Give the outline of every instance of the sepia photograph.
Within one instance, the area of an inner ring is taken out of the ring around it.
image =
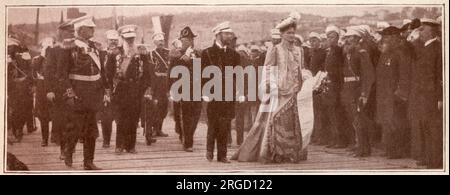
[[[22,175],[29,174],[282,174],[448,174],[448,2],[440,0],[376,2],[311,2],[307,1],[239,2],[198,1],[169,4],[164,2],[102,1],[47,1],[38,2],[15,0],[2,3],[0,30],[1,58],[0,94],[1,156],[2,174]]]

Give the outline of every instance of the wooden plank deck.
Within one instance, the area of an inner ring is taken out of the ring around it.
[[[229,164],[225,164],[216,162],[208,162],[205,157],[206,147],[206,124],[202,122],[198,125],[194,140],[194,152],[190,153],[184,152],[177,135],[174,131],[174,123],[172,117],[167,117],[164,123],[163,131],[169,134],[169,137],[163,138],[158,138],[157,142],[150,146],[146,146],[142,133],[142,129],[138,129],[138,136],[136,148],[138,152],[137,154],[127,154],[118,155],[114,154],[115,132],[115,128],[113,128],[113,134],[110,148],[106,149],[102,148],[102,138],[97,139],[95,161],[96,165],[102,168],[104,172],[126,172],[149,173],[209,173],[213,172],[240,173],[246,172],[253,173],[297,173],[340,170],[342,171],[349,170],[354,171],[363,170],[367,171],[382,170],[420,171],[421,167],[417,167],[412,159],[403,159],[389,160],[384,158],[380,155],[380,151],[375,150],[374,154],[370,157],[362,158],[354,158],[344,149],[330,149],[320,146],[310,146],[308,160],[297,164],[288,163],[286,164],[262,164],[257,162],[245,163],[233,161]],[[67,168],[62,161],[59,160],[59,147],[52,143],[47,147],[40,147],[41,137],[39,130],[31,134],[25,134],[21,143],[16,143],[7,146],[7,151],[14,154],[29,167],[31,171],[46,172],[55,172],[82,171],[82,144],[78,144],[74,156],[74,164],[72,168]],[[238,146],[234,143],[228,148],[228,156],[230,156],[236,151]]]

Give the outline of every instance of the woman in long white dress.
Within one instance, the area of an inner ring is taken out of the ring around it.
[[[309,141],[310,131],[305,132],[304,129],[312,130],[312,85],[308,85],[307,89],[302,88],[306,79],[310,75],[304,69],[303,49],[294,45],[297,17],[291,15],[290,17],[285,19],[276,27],[280,29],[282,39],[281,43],[272,47],[267,53],[265,61],[264,77],[261,83],[260,91],[265,91],[269,89],[270,93],[265,94],[258,112],[255,122],[252,127],[243,143],[231,159],[245,162],[258,161],[265,163],[299,162],[307,158],[306,147]],[[311,108],[305,110],[304,116],[298,115],[302,108]],[[310,94],[311,101],[301,102],[309,97]],[[301,118],[307,118],[306,123],[301,122]],[[302,95],[301,90],[305,91]]]

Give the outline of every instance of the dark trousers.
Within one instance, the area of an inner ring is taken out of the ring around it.
[[[46,89],[44,85],[44,81],[42,80],[37,80],[36,83],[36,94],[35,103],[36,101],[35,107],[35,111],[36,115],[40,122],[41,129],[42,139],[44,142],[48,142],[49,136],[49,124],[51,120],[50,116],[50,112],[49,110],[51,105],[49,101],[47,100],[46,95]]]
[[[58,101],[54,102],[51,108],[51,118],[52,122],[51,135],[51,141],[56,143],[60,145],[60,149],[62,154],[64,154],[65,148],[65,135],[64,135],[67,122],[67,115],[68,115],[70,111],[68,111],[62,103],[62,102]]]
[[[326,122],[324,118],[326,113],[324,113],[325,109],[323,104],[322,99],[319,94],[317,94],[313,96],[313,100],[314,118],[314,131],[312,137],[314,142],[324,145],[324,144],[328,144],[330,137],[331,132],[330,129],[325,126],[325,122]]]
[[[142,102],[142,107],[141,120],[143,124],[142,125],[145,129],[145,136],[147,140],[151,140],[152,134],[162,133],[162,130],[163,122],[168,112],[168,98],[165,96],[154,96],[155,100],[151,100],[143,99]]]
[[[75,150],[76,145],[79,139],[83,139],[83,149],[84,163],[92,163],[94,159],[95,147],[95,141],[99,134],[97,124],[97,120],[96,116],[100,108],[103,97],[103,90],[100,81],[93,82],[79,81],[72,80],[72,87],[78,98],[67,99],[66,102],[68,112],[67,119],[66,128],[64,128],[65,146],[65,157],[71,157]]]
[[[30,91],[30,85],[25,81],[22,82],[15,82],[15,87],[10,97],[12,104],[12,114],[11,112],[13,133],[16,138],[21,139],[23,136],[23,127],[26,125],[28,133],[34,131],[33,120],[33,97]]]
[[[322,125],[322,129],[327,129],[329,133],[329,135],[322,135],[325,136],[329,136],[329,145],[343,145],[344,143],[344,138],[345,140],[343,133],[340,131],[339,126],[338,116],[337,109],[338,109],[336,104],[325,104],[321,107],[323,108],[322,117],[323,124]]]
[[[84,163],[92,163],[94,159],[95,147],[95,142],[98,135],[98,131],[96,119],[96,111],[92,110],[86,110],[82,111],[76,111],[71,113],[69,117],[69,122],[65,129],[65,153],[66,157],[70,156],[74,153],[76,145],[79,139],[83,139],[83,149]]]
[[[175,131],[180,137],[180,141],[182,136],[182,134],[181,125],[182,127],[181,116],[181,102],[175,102],[174,100],[173,105],[173,116],[175,123]]]
[[[151,131],[155,133],[161,133],[162,131],[163,122],[168,112],[168,98],[164,95],[160,96],[155,96],[157,102],[153,105],[153,109],[149,111],[152,112],[151,117],[146,116],[148,117],[146,119],[152,130]]]
[[[103,106],[103,109],[101,113],[101,124],[102,128],[103,144],[110,145],[111,136],[112,132],[112,125],[114,118],[114,112],[111,103],[107,103],[109,104]]]
[[[214,152],[215,144],[217,144],[217,159],[219,160],[223,159],[227,157],[227,144],[228,136],[231,126],[231,119],[229,118],[222,117],[216,114],[214,115],[208,113],[208,118],[207,141],[207,153],[212,153]]]
[[[344,128],[341,127],[343,122],[345,124],[345,117],[342,117],[342,113],[340,105],[340,96],[339,94],[340,90],[336,86],[336,84],[332,83],[328,85],[328,90],[322,94],[320,94],[321,99],[321,109],[322,107],[321,115],[322,125],[321,129],[325,129],[325,132],[328,132],[329,135],[322,135],[329,137],[329,145],[347,145],[347,142],[345,133]]]
[[[45,142],[48,142],[49,136],[49,125],[50,121],[49,118],[45,118],[39,117],[39,118],[41,129],[42,140]]]
[[[117,148],[119,148],[124,149],[128,151],[134,149],[135,149],[136,140],[137,128],[139,120],[139,107],[135,107],[134,109],[121,109],[119,112],[119,117],[117,123],[116,147]]]
[[[200,101],[185,101],[181,102],[181,111],[180,115],[182,122],[183,127],[182,132],[184,140],[184,146],[185,148],[189,148],[193,147],[193,139],[195,131],[197,127],[198,122],[200,118],[202,107],[202,102]]]
[[[412,148],[418,152],[417,156],[413,156],[417,160],[423,163],[429,168],[442,168],[443,164],[443,118],[442,111],[438,114],[431,113],[428,115],[423,115],[422,117],[412,118],[412,130],[415,134],[415,139],[412,143]]]
[[[407,112],[407,107],[406,102],[402,102],[401,100],[395,100],[393,107],[394,108],[393,117],[385,118],[382,123],[382,142],[385,148],[385,153],[388,158],[400,158],[409,156],[410,135],[410,131],[408,127]]]
[[[142,100],[142,105],[141,120],[141,124],[144,129],[144,135],[146,139],[148,142],[152,139],[153,129],[153,121],[156,116],[155,117],[156,112],[154,111],[156,106],[155,102],[151,100],[148,100],[144,98]]]
[[[359,91],[360,91],[358,82],[349,82],[344,84],[341,94],[341,102],[344,109],[345,114],[347,118],[352,125],[355,133],[356,139],[356,144],[357,148],[356,153],[370,154],[370,136],[371,121],[369,117],[367,116],[366,109],[362,108],[358,111],[358,100],[360,95]]]

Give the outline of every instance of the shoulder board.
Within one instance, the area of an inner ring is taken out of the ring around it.
[[[367,53],[367,50],[365,49],[360,49],[359,52],[362,53]]]

